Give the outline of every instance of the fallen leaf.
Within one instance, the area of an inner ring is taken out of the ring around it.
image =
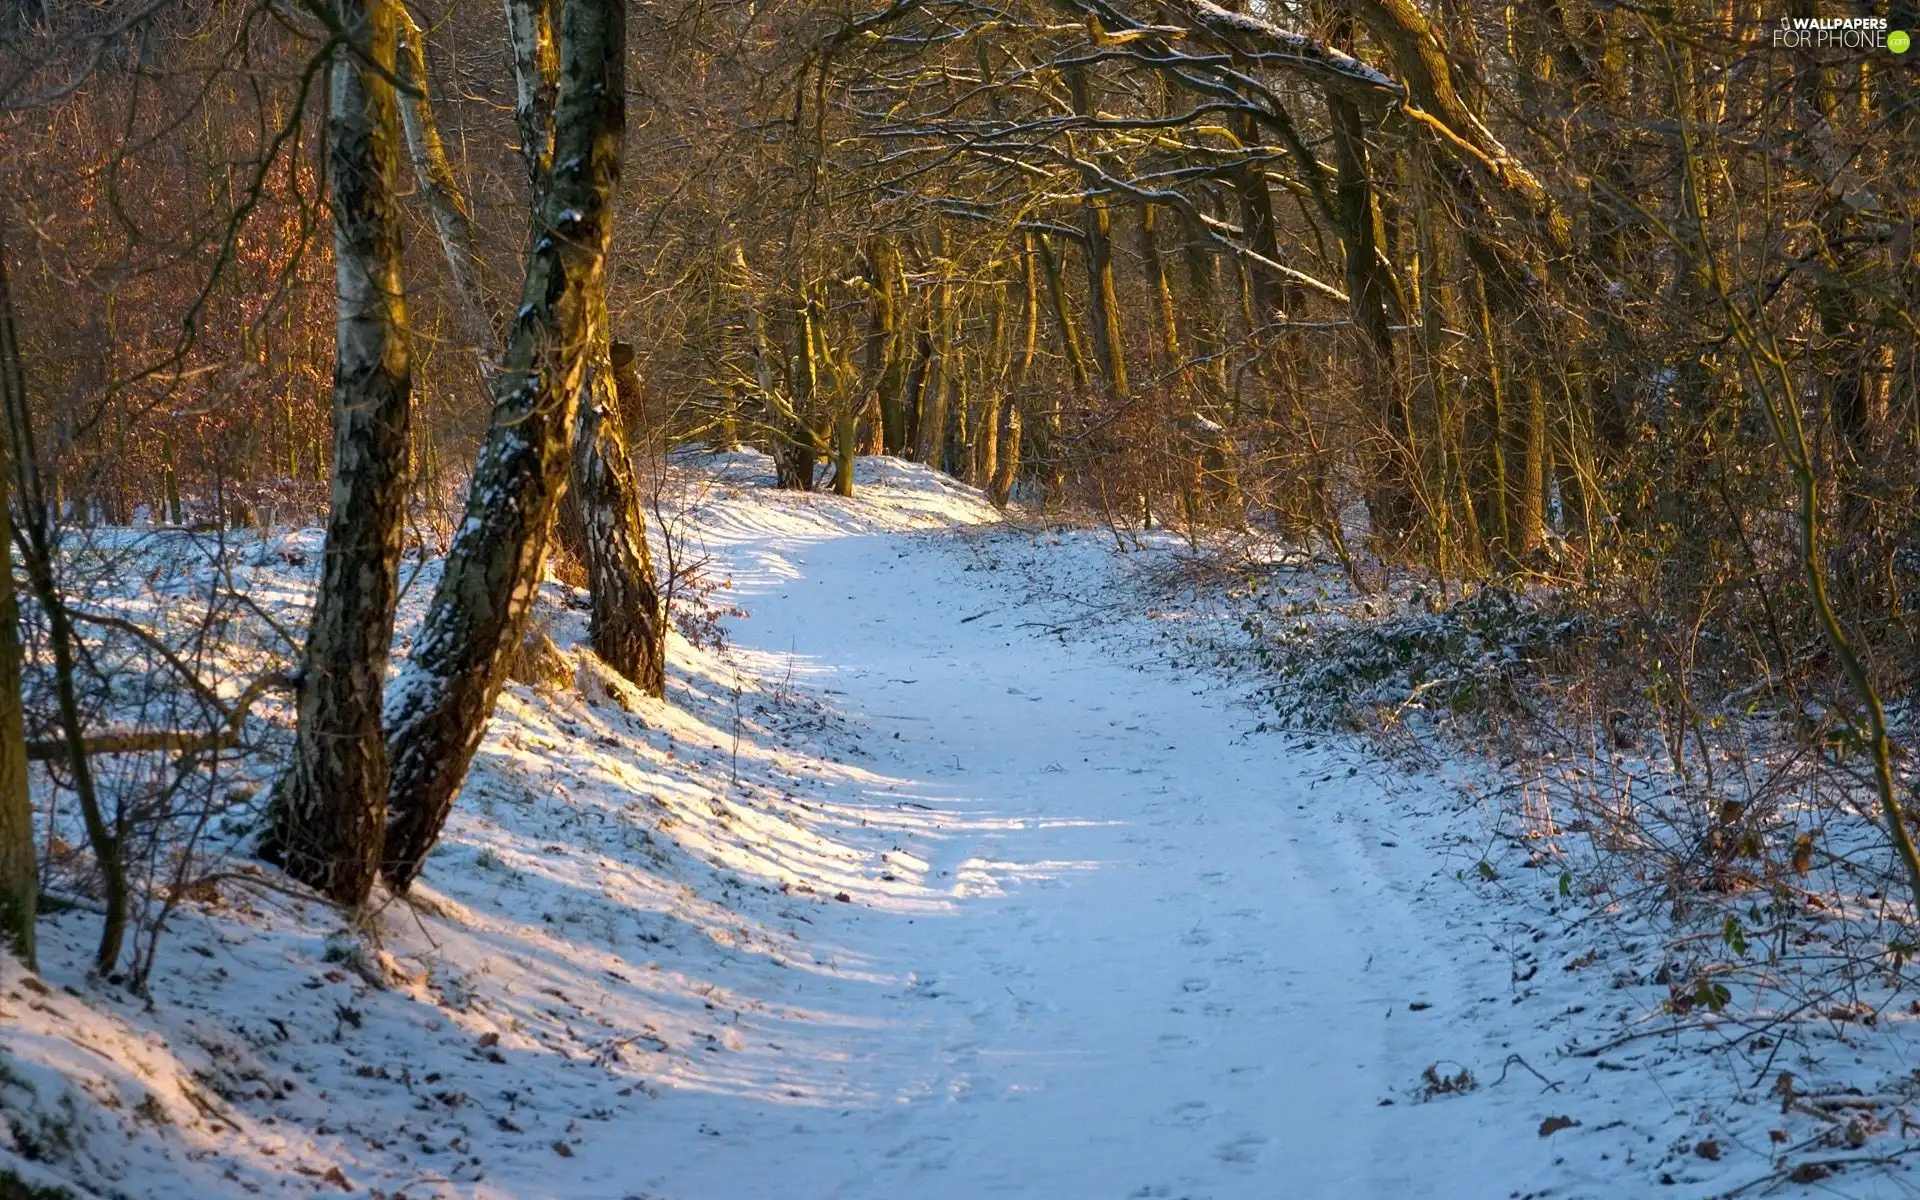
[[[1710,1139],[1699,1142],[1694,1148],[1695,1155],[1709,1161],[1718,1161],[1721,1156],[1721,1149],[1717,1140]]]

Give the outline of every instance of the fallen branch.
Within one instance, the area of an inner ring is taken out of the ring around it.
[[[237,745],[249,710],[269,687],[290,688],[295,681],[286,672],[275,670],[258,677],[248,685],[231,709],[220,708],[224,718],[220,726],[205,732],[163,729],[108,732],[85,738],[82,745],[88,756],[157,752],[168,752],[181,756],[229,749]],[[69,748],[64,738],[27,743],[28,761],[55,761],[67,757]]]

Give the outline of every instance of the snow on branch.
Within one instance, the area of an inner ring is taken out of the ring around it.
[[[1388,76],[1352,56],[1306,36],[1285,30],[1270,22],[1248,14],[1230,11],[1208,0],[1187,0],[1186,6],[1201,28],[1234,48],[1238,52],[1258,61],[1288,65],[1312,74],[1331,87],[1360,99],[1376,99],[1383,94],[1398,99],[1404,97],[1404,88]]]

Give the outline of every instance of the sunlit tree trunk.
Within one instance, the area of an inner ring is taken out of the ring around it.
[[[881,429],[881,448],[885,454],[900,454],[905,445],[904,382],[907,356],[903,338],[899,334],[899,258],[889,238],[874,238],[869,257],[873,313],[867,349],[867,373],[877,394]]]
[[[603,282],[625,121],[624,0],[567,0],[564,11],[552,173],[535,209],[539,231],[528,254],[526,278],[494,389],[495,406],[469,489],[467,506],[408,664],[390,690],[386,708],[391,769],[386,875],[396,889],[405,890],[417,876],[442,827],[474,754],[535,597],[549,523],[566,480],[575,406],[590,361],[596,295]]]
[[[1093,332],[1095,354],[1111,399],[1124,399],[1129,393],[1125,347],[1112,261],[1111,219],[1108,199],[1091,172],[1085,172],[1081,199],[1082,247],[1088,279],[1089,323]],[[1093,98],[1086,71],[1077,68],[1068,72],[1068,81],[1076,112],[1085,117],[1094,114]]]
[[[665,618],[646,533],[644,510],[626,439],[615,370],[603,315],[595,321],[593,357],[580,395],[572,441],[572,510],[579,515],[582,553],[588,576],[591,601],[590,640],[596,655],[651,695],[663,696],[665,688]]]
[[[363,903],[380,869],[386,819],[388,768],[382,725],[382,702],[406,515],[411,379],[395,183],[398,175],[399,135],[391,75],[395,62],[396,6],[388,0],[340,0],[341,24],[372,49],[374,68],[345,53],[333,63],[328,145],[333,204],[337,301],[333,471],[329,518],[319,589],[306,643],[297,702],[298,729],[292,758],[273,795],[261,854],[342,904]]]
[[[497,333],[479,285],[479,260],[475,249],[472,216],[443,143],[430,100],[424,31],[400,8],[397,63],[399,78],[412,92],[394,91],[419,191],[427,203],[446,260],[463,333],[480,357],[483,367],[492,353]]]
[[[610,349],[611,327],[604,282],[591,295],[592,356],[577,403],[571,455],[571,492],[563,505],[558,536],[585,563],[592,607],[590,640],[600,658],[654,696],[664,695],[664,616],[647,541],[644,508],[634,477],[624,421],[619,406]],[[559,67],[552,31],[552,0],[506,0],[515,85],[515,116],[532,194],[538,198],[550,178],[557,137],[554,120]],[[456,223],[442,220],[443,241]],[[448,259],[456,256],[449,241]]]
[[[944,229],[936,229],[934,265],[940,276],[935,286],[931,318],[933,344],[920,405],[915,452],[916,461],[937,467],[943,464],[948,422],[947,408],[955,369],[953,283],[954,264],[947,258],[947,241]]]

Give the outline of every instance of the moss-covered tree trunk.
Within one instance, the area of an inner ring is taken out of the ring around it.
[[[533,603],[549,525],[567,477],[575,406],[590,359],[595,301],[603,281],[621,153],[625,108],[624,0],[567,0],[563,15],[552,171],[536,204],[537,232],[528,255],[526,277],[494,391],[494,411],[474,472],[465,512],[408,664],[389,692],[386,711],[391,768],[386,875],[396,889],[405,890],[417,876],[441,830],[475,752]]]
[[[397,10],[390,0],[340,0],[337,12],[344,27],[371,48],[374,67],[344,52],[333,64],[328,128],[337,296],[333,468],[329,517],[319,589],[308,635],[297,702],[298,726],[293,756],[272,797],[262,855],[344,905],[361,904],[377,877],[385,838],[388,771],[382,724],[382,702],[406,515],[411,381],[396,186],[400,142],[393,85]]]

